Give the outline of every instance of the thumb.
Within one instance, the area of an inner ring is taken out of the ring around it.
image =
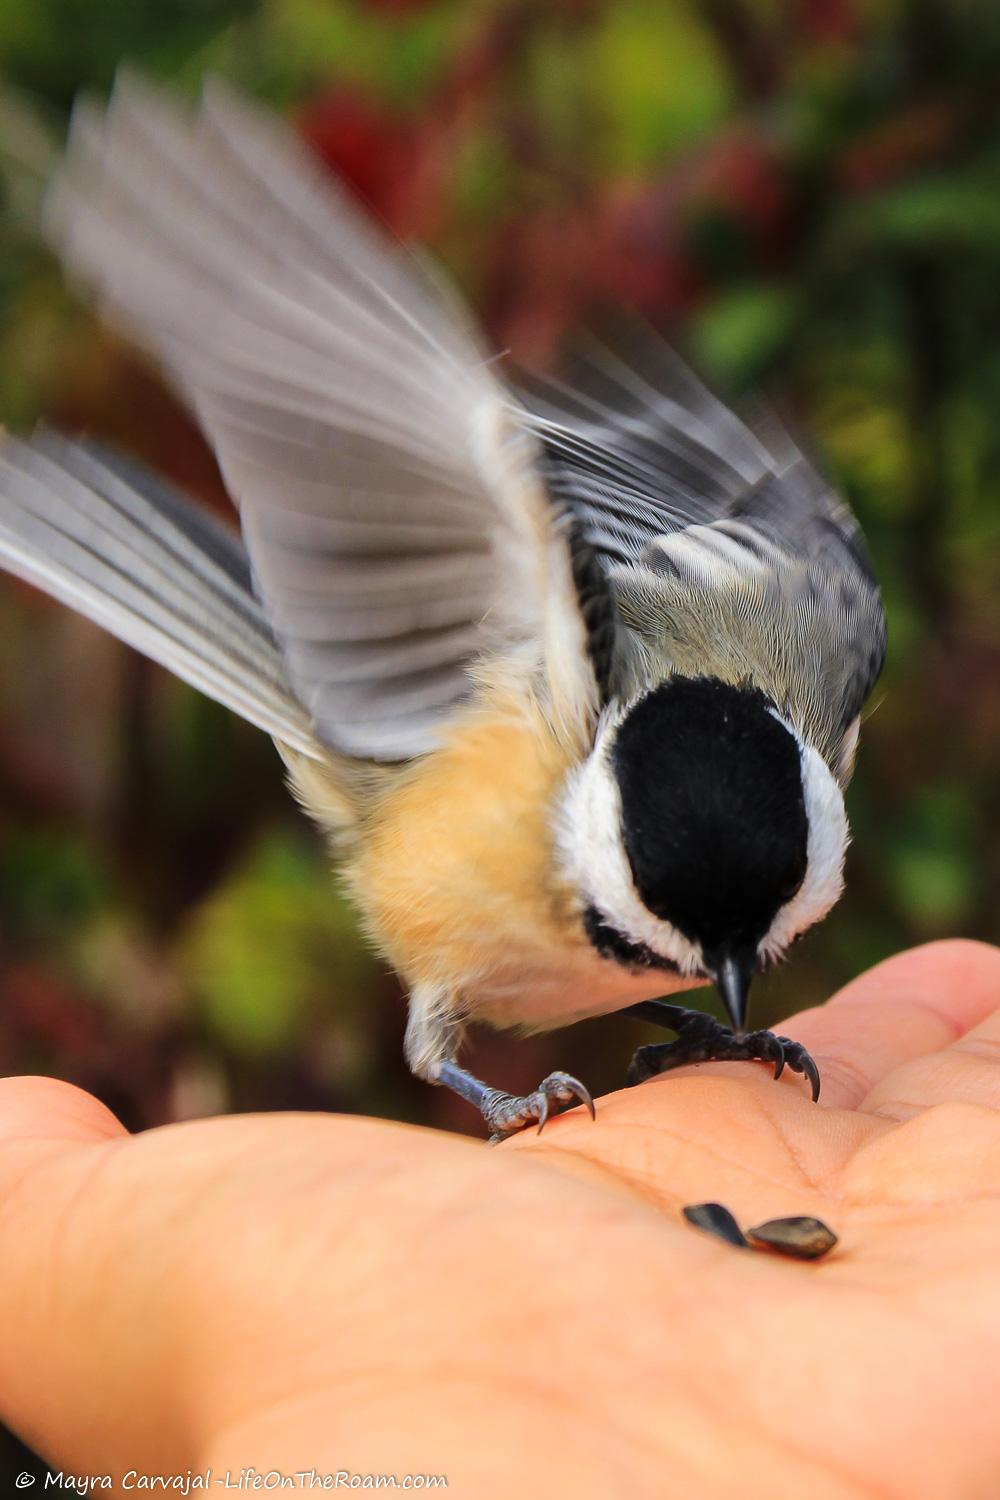
[[[215,1420],[215,1402],[203,1398],[219,1374],[211,1351],[226,1348],[214,1329],[226,1323],[218,1263],[232,1249],[232,1225],[217,1210],[229,1201],[222,1185],[227,1175],[244,1190],[261,1153],[261,1122],[220,1120],[169,1126],[132,1137],[99,1101],[73,1086],[43,1078],[0,1079],[0,1419],[52,1464],[73,1473],[106,1473],[118,1458],[143,1473],[180,1472],[191,1466]]]
[[[100,1179],[129,1137],[121,1123],[96,1099],[72,1085],[41,1077],[0,1079],[0,1327],[0,1419],[36,1449],[59,1462],[61,1453],[78,1466],[82,1455],[98,1452],[115,1406],[120,1373],[107,1368],[105,1378],[95,1381],[101,1353],[94,1346],[94,1330],[113,1320],[115,1269],[105,1265],[103,1277],[94,1274],[102,1246],[93,1232],[95,1204],[100,1202]],[[103,1309],[93,1306],[102,1289],[108,1305]],[[109,1202],[98,1217],[114,1211]]]
[[[423,1331],[412,1335],[412,1359],[433,1368],[439,1299],[455,1288],[454,1340],[463,1349],[471,1317],[494,1317],[474,1281],[442,1270],[440,1237],[426,1233],[464,1197],[479,1202],[487,1157],[476,1143],[376,1121],[310,1114],[253,1116],[172,1124],[131,1137],[99,1103],[76,1089],[44,1079],[0,1080],[0,1419],[54,1464],[76,1474],[135,1469],[142,1474],[180,1474],[214,1452],[221,1434],[259,1436],[261,1421],[291,1449],[290,1414],[312,1403],[326,1415],[306,1427],[304,1441],[315,1444],[335,1407],[341,1442],[410,1461],[426,1440],[428,1400],[406,1426],[401,1414],[387,1433],[363,1382],[355,1398],[370,1427],[351,1417],[344,1379],[365,1359],[380,1390],[399,1353],[401,1326],[416,1317]],[[508,1165],[500,1170],[514,1199],[534,1217],[571,1187],[540,1180]],[[468,1261],[461,1238],[455,1253],[461,1270]],[[426,1279],[438,1297],[416,1295]],[[453,1422],[446,1405],[438,1420]]]
[[[93,1096],[70,1084],[46,1077],[14,1077],[0,1080],[0,1139],[5,1155],[2,1170],[8,1172],[8,1150],[12,1162],[19,1150],[43,1155],[47,1146],[58,1156],[77,1146],[115,1140],[128,1136],[125,1129],[112,1113]]]

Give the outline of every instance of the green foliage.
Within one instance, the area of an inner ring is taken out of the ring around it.
[[[6,70],[23,86],[68,106],[81,86],[108,87],[118,62],[124,58],[143,63],[155,72],[169,72],[228,23],[251,12],[255,0],[47,0],[25,5],[22,0],[0,0],[0,51]]]
[[[108,904],[112,886],[99,848],[86,837],[36,825],[23,824],[7,828],[0,844],[0,904],[9,938],[16,937],[19,944],[48,944],[84,927]]]
[[[756,283],[723,293],[703,311],[693,330],[693,348],[700,364],[715,371],[729,386],[739,389],[750,387],[760,375],[772,367],[776,357],[786,345],[797,315],[798,306],[795,291],[780,285]]]
[[[372,982],[375,966],[360,942],[355,917],[333,883],[328,868],[303,841],[294,841],[285,835],[266,835],[235,872],[191,916],[178,950],[179,967],[211,1032],[228,1049],[265,1054],[287,1049],[302,1040],[307,1023],[321,1004],[343,1011],[355,1011]]]
[[[906,916],[930,936],[942,936],[961,928],[973,902],[974,886],[972,807],[957,786],[946,785],[923,790],[902,818],[889,847],[892,881]]]
[[[627,174],[655,170],[671,153],[693,146],[710,128],[723,120],[732,96],[731,82],[709,30],[700,23],[695,5],[659,3],[655,0],[629,0],[604,7],[582,51],[590,87],[600,112],[600,146],[596,157],[605,172]]]

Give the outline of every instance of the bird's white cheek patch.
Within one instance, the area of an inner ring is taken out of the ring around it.
[[[842,792],[821,755],[814,748],[802,745],[801,750],[802,778],[808,829],[806,876],[796,895],[780,909],[760,947],[761,954],[771,960],[779,958],[795,937],[823,918],[837,901],[843,889],[843,870],[849,834]]]
[[[618,786],[607,762],[608,739],[605,735],[591,755],[568,779],[556,823],[556,842],[565,874],[586,902],[594,906],[605,921],[629,941],[645,947],[678,967],[682,974],[689,975],[702,972],[702,952],[670,924],[657,918],[645,907],[636,891],[622,837],[622,812]]]

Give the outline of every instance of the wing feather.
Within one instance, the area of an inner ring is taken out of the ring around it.
[[[251,591],[247,558],[237,535],[140,468],[94,445],[84,447],[40,430],[29,442],[0,434],[0,561],[7,569],[58,598],[310,759],[321,756],[307,717],[290,688],[269,626]]]
[[[106,312],[159,357],[212,440],[240,515],[257,589],[279,642],[287,675],[321,740],[348,754],[394,761],[430,749],[470,693],[483,654],[498,652],[535,663],[553,723],[584,739],[601,698],[625,697],[672,670],[756,674],[831,759],[881,666],[885,631],[879,596],[855,518],[774,421],[750,428],[712,394],[656,339],[634,343],[626,359],[596,344],[569,383],[548,380],[513,400],[494,376],[461,309],[403,251],[385,239],[293,135],[218,83],[207,84],[199,110],[190,113],[126,73],[106,109],[81,105],[49,201],[50,233],[63,259],[99,296]]]
[[[538,444],[491,373],[467,325],[410,258],[376,231],[293,135],[215,82],[206,87],[200,109],[189,115],[147,84],[124,74],[106,111],[84,103],[75,113],[67,155],[49,196],[49,234],[67,264],[98,295],[108,315],[159,358],[205,427],[237,505],[261,600],[278,634],[289,677],[323,741],[349,754],[399,760],[433,747],[448,716],[471,694],[472,671],[485,651],[530,649],[541,661],[555,720],[595,711],[596,692],[566,539],[537,469]]]

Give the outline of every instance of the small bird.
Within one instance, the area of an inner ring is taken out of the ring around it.
[[[674,1030],[677,1039],[638,1050],[629,1082],[693,1060],[756,1059],[804,1073],[818,1096],[819,1072],[799,1043],[745,1028],[750,982],[837,902],[848,835],[842,792],[852,772],[861,709],[882,666],[886,632],[878,588],[854,517],[777,425],[744,426],[651,333],[628,362],[596,344],[580,365],[579,384],[506,385],[442,278],[376,227],[288,129],[215,80],[191,112],[142,79],[122,72],[107,107],[81,101],[46,201],[46,234],[69,272],[115,326],[153,356],[202,424],[240,517],[242,537],[121,455],[45,432],[0,438],[0,559],[7,568],[79,610],[273,736],[295,795],[331,841],[369,935],[409,988],[406,1054],[415,1073],[477,1105],[494,1139],[591,1097],[580,1081],[557,1071],[523,1098],[487,1086],[458,1061],[468,1020],[537,1031],[619,1008]],[[717,985],[732,1027],[661,997],[708,983]]]

